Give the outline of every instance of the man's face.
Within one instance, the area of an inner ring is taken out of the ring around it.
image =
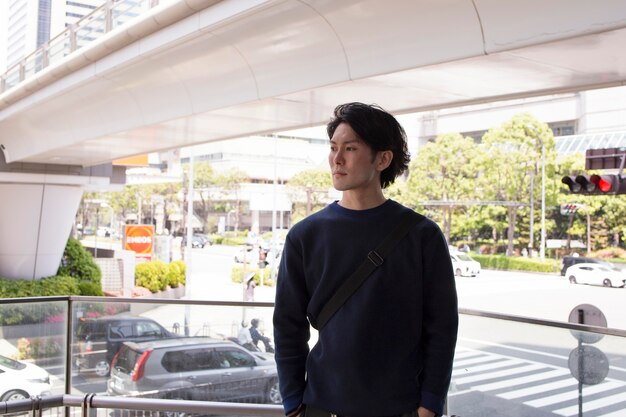
[[[329,165],[331,169],[333,185],[338,191],[364,191],[373,188],[380,188],[380,169],[379,152],[375,155],[371,148],[366,142],[362,141],[348,123],[341,123],[336,129],[330,141]]]

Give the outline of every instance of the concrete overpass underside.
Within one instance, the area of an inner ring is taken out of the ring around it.
[[[336,104],[349,101],[374,102],[393,112],[403,113],[512,98],[623,85],[626,78],[626,0],[606,0],[600,4],[590,0],[519,1],[511,0],[240,0],[181,0],[138,17],[132,26],[119,28],[0,95],[0,144],[7,166],[19,163],[89,167],[133,155],[225,139],[316,125],[326,122]],[[32,265],[18,271],[7,266],[8,259],[17,255],[38,259],[36,248],[6,243],[10,236],[0,234],[0,276],[35,278],[56,273],[52,267],[22,276]],[[13,204],[12,191],[2,191],[2,205]],[[0,172],[0,185],[12,182]]]

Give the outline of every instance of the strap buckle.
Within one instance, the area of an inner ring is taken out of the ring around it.
[[[368,260],[374,264],[376,268],[377,267],[383,264],[384,260],[375,250],[369,252],[367,256]]]

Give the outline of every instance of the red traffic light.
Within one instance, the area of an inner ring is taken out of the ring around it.
[[[608,193],[612,191],[614,187],[614,185],[618,183],[616,176],[612,175],[607,175],[603,176],[597,175],[593,175],[590,177],[590,181],[595,184],[600,191],[604,193]]]
[[[600,195],[615,194],[626,194],[626,180],[622,180],[621,175],[599,175],[595,174],[592,175],[564,176],[561,181],[568,186],[570,192],[574,194]]]

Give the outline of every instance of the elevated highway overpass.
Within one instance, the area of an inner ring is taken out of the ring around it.
[[[555,0],[551,1],[477,0],[181,0],[163,3],[97,39],[0,93],[0,106],[0,275],[12,278],[38,278],[55,273],[83,188],[90,183],[109,181],[93,172],[118,158],[201,143],[315,125],[326,122],[335,104],[348,101],[376,102],[395,114],[513,98],[623,85],[626,79],[626,0]]]

